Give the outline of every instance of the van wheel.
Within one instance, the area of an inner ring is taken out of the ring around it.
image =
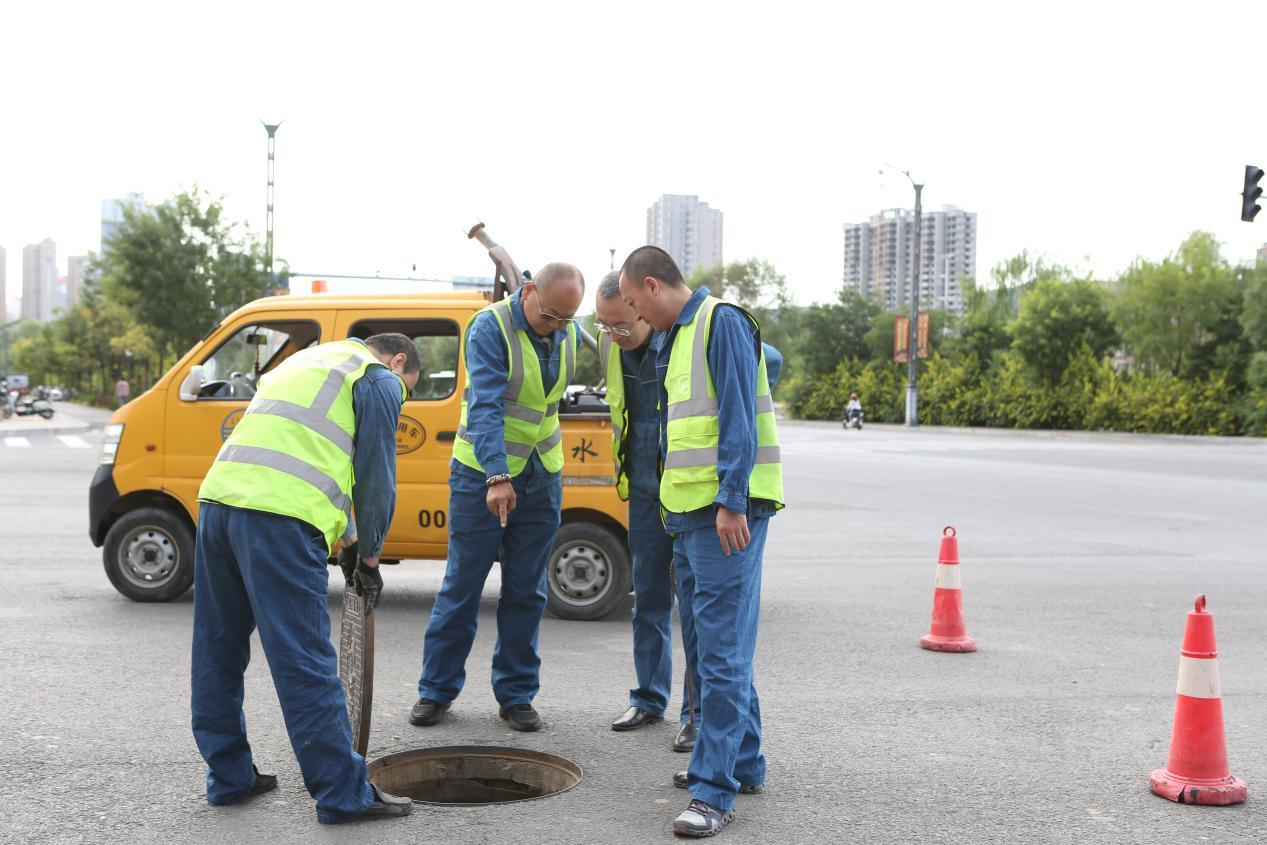
[[[631,569],[629,553],[625,543],[611,530],[592,523],[577,522],[563,525],[556,534],[554,547],[548,562],[548,609],[552,615],[563,619],[583,621],[599,620],[609,614],[629,593],[631,586]]]
[[[114,523],[107,534],[103,550],[104,569],[112,584],[121,594],[135,601],[150,602],[171,601],[190,589],[194,579],[194,544],[192,535],[186,523],[170,511],[160,508],[143,508],[127,514]]]

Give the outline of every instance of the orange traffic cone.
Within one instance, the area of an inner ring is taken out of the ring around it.
[[[1188,612],[1181,654],[1171,743],[1166,768],[1153,771],[1150,776],[1150,788],[1155,794],[1179,803],[1214,805],[1226,805],[1244,802],[1247,797],[1247,784],[1229,774],[1221,704],[1221,692],[1213,618],[1205,609],[1206,597],[1200,594],[1195,601],[1195,609]]]
[[[931,650],[949,652],[976,652],[976,641],[966,634],[962,605],[962,598],[956,528],[948,526],[944,529],[940,549],[935,587],[930,633],[920,639],[921,647]]]

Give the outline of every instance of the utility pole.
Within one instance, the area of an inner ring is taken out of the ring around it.
[[[609,270],[614,270],[614,257],[616,252],[615,248],[609,248],[610,257]]]
[[[917,387],[918,357],[918,322],[921,260],[922,212],[921,198],[923,185],[912,181],[915,191],[915,205],[914,210],[915,222],[913,259],[914,263],[912,284],[908,349],[908,382],[906,404],[906,426],[915,428],[918,424],[917,408],[918,404]]]
[[[267,203],[266,226],[266,271],[270,286],[275,286],[274,277],[273,247],[274,227],[275,163],[275,135],[282,122],[270,124],[260,120],[268,135],[267,148]]]

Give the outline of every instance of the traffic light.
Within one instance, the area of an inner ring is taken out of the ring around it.
[[[1245,169],[1245,175],[1241,221],[1252,222],[1254,218],[1261,208],[1256,202],[1263,194],[1265,190],[1257,184],[1264,178],[1264,169],[1248,164]]]

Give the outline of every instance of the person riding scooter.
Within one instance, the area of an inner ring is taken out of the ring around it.
[[[850,400],[845,410],[844,428],[853,427],[860,430],[862,426],[863,414],[863,410],[856,393],[851,393]]]

